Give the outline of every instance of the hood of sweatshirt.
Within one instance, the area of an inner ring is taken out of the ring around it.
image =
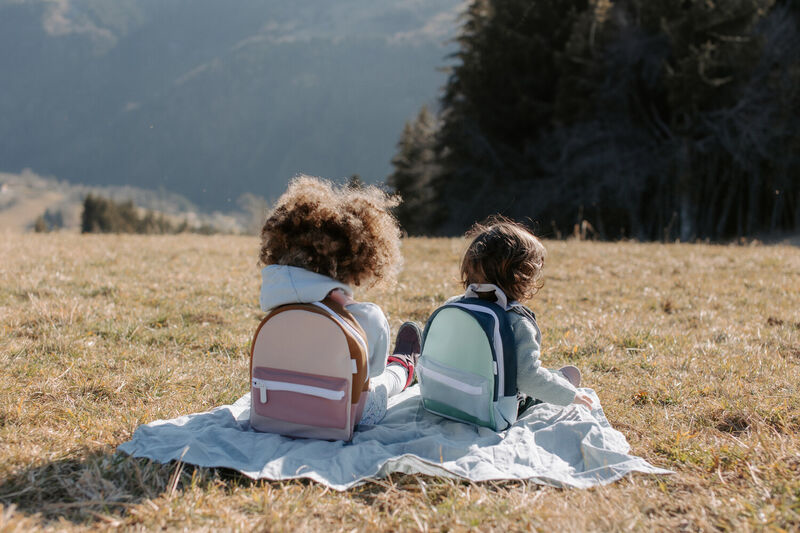
[[[354,292],[348,285],[337,281],[327,276],[309,271],[298,267],[279,265],[270,265],[262,268],[262,282],[260,298],[260,304],[263,311],[268,311],[281,305],[292,303],[310,303],[323,300],[331,290],[340,289],[352,297]]]

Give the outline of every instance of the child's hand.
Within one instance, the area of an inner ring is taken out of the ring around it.
[[[591,397],[585,394],[581,393],[577,393],[574,400],[573,399],[573,404],[577,404],[585,406],[591,410],[594,408],[593,401]]]

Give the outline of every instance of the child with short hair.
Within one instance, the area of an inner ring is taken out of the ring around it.
[[[581,378],[580,370],[573,366],[566,366],[556,371],[549,370],[541,366],[540,360],[541,333],[533,312],[519,301],[529,299],[542,287],[542,271],[546,254],[546,248],[525,226],[502,217],[492,217],[485,223],[474,225],[465,236],[472,239],[461,263],[461,279],[466,290],[464,295],[452,298],[447,303],[469,298],[478,298],[495,303],[505,309],[512,329],[517,363],[516,377],[518,393],[545,402],[565,406],[573,403],[583,405],[591,409],[593,405],[591,397],[577,391]],[[521,397],[521,409],[529,406],[532,402]]]
[[[281,305],[317,302],[329,297],[346,308],[364,330],[367,338],[370,387],[360,424],[376,424],[385,416],[388,398],[404,390],[411,383],[420,348],[421,332],[414,323],[405,323],[399,329],[393,353],[389,355],[390,328],[382,309],[373,303],[355,301],[352,286],[373,286],[393,283],[402,265],[400,250],[400,229],[389,210],[400,202],[374,186],[360,187],[340,187],[320,178],[300,176],[292,180],[263,225],[261,239],[260,261],[263,265],[260,303],[263,311],[267,312]]]

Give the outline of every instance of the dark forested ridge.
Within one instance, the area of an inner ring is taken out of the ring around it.
[[[587,220],[602,238],[632,237],[645,240],[718,240],[800,230],[800,2],[764,0],[535,0],[474,0],[466,12],[458,41],[457,64],[450,73],[437,118],[423,112],[403,130],[389,181],[400,194],[414,199],[397,214],[411,233],[458,233],[473,221],[495,212],[533,220],[540,234],[553,235],[571,231],[575,224]]]
[[[358,172],[367,181],[382,180],[387,173],[398,129],[425,101],[433,101],[445,77],[435,69],[452,47],[442,46],[455,32],[460,0],[400,0],[396,2],[292,0],[238,0],[234,3],[215,0],[0,0],[0,171],[18,172],[27,167],[39,174],[88,185],[133,185],[148,189],[164,189],[182,194],[206,210],[233,208],[238,197],[247,191],[267,198],[279,195],[289,178],[299,171],[339,179]]]

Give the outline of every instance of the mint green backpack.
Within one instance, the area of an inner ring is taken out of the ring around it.
[[[504,309],[498,305],[476,298],[465,298],[444,305],[435,311],[427,321],[423,334],[423,344],[417,371],[423,405],[426,410],[450,419],[490,428],[496,431],[504,430],[517,420],[516,358],[512,332]]]

